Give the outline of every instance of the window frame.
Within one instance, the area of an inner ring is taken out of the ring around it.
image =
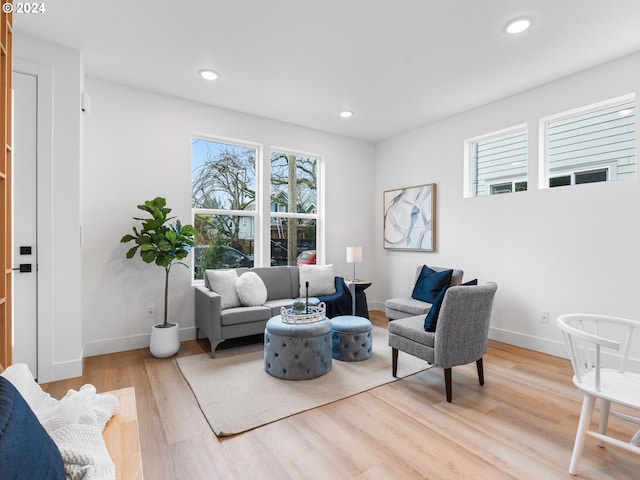
[[[324,229],[324,190],[323,185],[325,160],[323,155],[306,151],[271,145],[268,149],[268,154],[264,157],[269,159],[267,164],[269,169],[265,179],[270,199],[271,185],[271,155],[275,152],[287,155],[294,155],[300,157],[308,157],[317,159],[316,172],[316,190],[317,194],[316,203],[316,214],[292,212],[272,212],[270,209],[270,202],[266,202],[264,219],[267,224],[267,236],[269,241],[265,243],[264,247],[268,247],[268,258],[270,258],[270,236],[271,218],[302,219],[310,219],[316,221],[316,261],[318,265],[324,265],[325,257],[324,238],[325,240]]]
[[[196,132],[190,135],[191,143],[195,138],[206,141],[256,149],[256,156],[255,187],[256,193],[254,210],[202,209],[194,208],[192,199],[191,219],[193,225],[196,214],[252,217],[254,222],[254,267],[271,267],[271,240],[270,235],[271,217],[303,219],[312,219],[316,221],[316,261],[318,265],[323,265],[325,261],[325,228],[324,223],[325,200],[324,187],[325,165],[325,156],[321,154],[271,145],[266,148],[263,144],[240,139]],[[317,159],[316,175],[317,203],[316,213],[278,212],[270,212],[271,178],[271,152],[275,152],[305,157],[312,157]],[[195,262],[192,254],[190,265],[191,285],[204,285],[204,279],[195,279]],[[191,155],[191,168],[193,172],[193,159]]]
[[[591,168],[576,170],[556,172],[551,176],[549,178],[549,188],[556,188],[562,186],[573,186],[586,183],[600,183],[603,181],[593,182],[576,183],[576,175],[601,172],[606,172],[606,177],[605,182],[616,180],[612,178],[612,166],[603,166],[603,167]],[[551,186],[550,184],[552,179],[560,178],[563,177],[569,177],[571,182],[567,185],[563,185]]]
[[[254,221],[254,245],[259,245],[261,241],[262,229],[260,226],[260,217],[259,213],[262,200],[261,195],[256,195],[254,210],[218,209],[205,209],[193,207],[193,197],[191,200],[191,223],[195,226],[195,215],[209,215],[228,216],[251,217]],[[262,165],[262,159],[264,155],[264,151],[263,145],[253,142],[227,137],[198,133],[192,133],[190,137],[191,143],[196,138],[204,141],[241,147],[255,149],[256,153],[255,177],[255,187],[257,193],[262,183],[263,170]],[[190,272],[192,285],[199,285],[204,284],[204,279],[195,279],[195,256],[192,255],[190,266]],[[254,248],[254,266],[262,266],[263,260],[259,251]],[[191,153],[191,168],[193,173],[193,153]],[[191,183],[193,190],[193,179]]]
[[[607,169],[607,182],[618,180],[617,171],[617,164],[614,162],[604,162],[600,164],[593,164],[577,165],[573,167],[551,173],[550,171],[549,152],[549,124],[561,120],[567,119],[632,102],[636,103],[635,108],[637,113],[637,105],[635,92],[617,97],[601,101],[540,118],[539,123],[539,146],[538,177],[538,188],[542,189],[557,188],[550,185],[551,178],[555,178],[571,174],[571,181],[570,186],[575,186],[575,173]],[[636,179],[637,177],[638,156],[636,150]],[[638,128],[637,120],[637,116],[634,112],[636,116],[636,132]],[[603,183],[601,182],[588,182],[591,183]]]
[[[521,191],[527,191],[525,190],[516,190],[516,184],[524,182],[528,184],[528,178],[519,178],[509,181],[510,180],[505,181],[501,181],[497,180],[496,183],[491,183],[487,184],[489,193],[486,195],[499,195],[505,193],[515,193]],[[511,189],[509,192],[493,193],[492,191],[493,187],[507,185],[511,184]]]

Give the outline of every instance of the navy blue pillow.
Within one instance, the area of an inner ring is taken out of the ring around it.
[[[63,461],[59,450],[24,399],[11,382],[0,376],[0,473],[3,479],[25,479],[62,480],[66,479]]]
[[[476,279],[474,279],[467,282],[461,284],[461,286],[474,286],[478,285],[478,280]]]
[[[440,272],[436,272],[425,265],[424,265],[417,280],[412,293],[412,298],[418,300],[433,304],[435,303],[436,299],[443,288],[448,287],[450,283],[453,270],[445,270]]]
[[[439,314],[445,294],[449,287],[447,285],[441,290],[433,303],[431,308],[428,313],[425,319],[424,325],[425,331],[431,332],[435,332],[438,318]]]

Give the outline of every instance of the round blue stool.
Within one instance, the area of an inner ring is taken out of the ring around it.
[[[326,318],[318,322],[294,324],[283,323],[280,314],[269,320],[266,325],[264,337],[264,363],[266,372],[275,377],[290,380],[300,380],[316,378],[329,372],[332,366],[331,345],[331,321]]]
[[[372,340],[372,324],[367,318],[356,316],[339,316],[332,319],[332,356],[334,360],[349,361],[359,361],[369,359],[373,355]]]

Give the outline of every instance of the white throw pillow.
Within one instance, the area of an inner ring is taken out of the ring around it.
[[[265,285],[260,276],[253,272],[246,272],[238,277],[236,286],[237,288],[237,294],[242,305],[245,306],[257,306],[264,305],[267,299],[267,290]]]
[[[231,269],[229,270],[206,270],[205,275],[206,273],[210,288],[210,289],[221,296],[221,309],[225,309],[240,306],[241,304],[237,294],[236,285],[238,278],[236,270]]]
[[[309,281],[309,296],[333,295],[336,291],[335,286],[335,281],[334,268],[332,264],[323,266],[313,265],[299,265],[300,297],[304,297],[306,293],[305,283]]]

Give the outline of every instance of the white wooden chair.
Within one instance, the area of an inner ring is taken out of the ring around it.
[[[617,404],[640,410],[640,374],[626,371],[626,364],[630,353],[634,331],[640,330],[640,321],[607,316],[586,314],[566,314],[558,317],[557,325],[563,332],[565,340],[570,352],[574,373],[573,382],[584,394],[584,398],[569,470],[575,476],[584,446],[586,434],[596,438],[599,446],[603,447],[605,442],[640,455],[640,429],[628,443],[606,435],[609,414],[639,424],[640,418],[610,410],[611,403]],[[597,432],[590,430],[591,421],[596,399],[600,399],[599,427]],[[635,354],[640,353],[638,348]],[[640,335],[640,331],[635,334]]]

